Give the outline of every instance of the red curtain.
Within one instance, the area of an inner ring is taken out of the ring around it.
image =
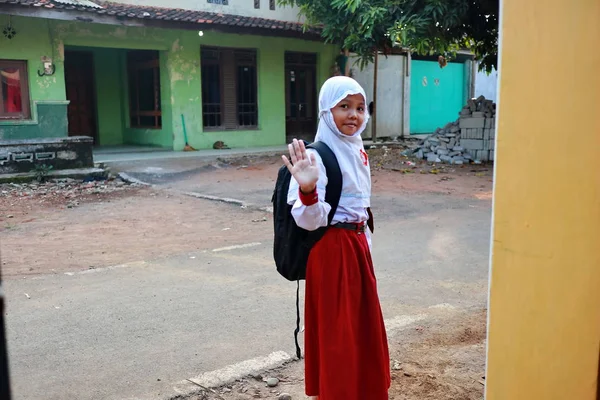
[[[22,106],[21,89],[19,71],[17,68],[6,68],[0,71],[2,78],[3,86],[6,90],[4,101],[5,112],[10,113],[18,113],[22,112]]]

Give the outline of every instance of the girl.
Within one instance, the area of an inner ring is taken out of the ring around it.
[[[343,176],[342,195],[331,226],[311,251],[307,265],[305,313],[305,370],[306,392],[307,396],[318,396],[318,400],[387,400],[390,383],[389,357],[386,334],[378,297],[370,250],[370,235],[366,225],[369,218],[371,179],[368,157],[364,149],[361,136],[369,117],[366,107],[366,96],[361,86],[349,77],[333,77],[322,86],[319,98],[320,118],[315,140],[326,143],[336,155]],[[327,225],[331,206],[324,201],[327,182],[326,170],[317,152],[311,149],[307,150],[302,142],[295,140],[289,146],[290,160],[283,155],[283,161],[293,176],[288,195],[288,203],[293,205],[292,214],[298,226],[311,231]]]

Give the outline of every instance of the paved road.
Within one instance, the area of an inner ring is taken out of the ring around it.
[[[50,275],[7,282],[7,319],[12,378],[16,400],[73,399],[151,399],[171,394],[175,383],[234,363],[282,350],[293,354],[292,330],[295,322],[295,285],[276,276],[271,258],[272,240],[268,237],[248,238],[245,248],[182,254],[164,259],[144,260],[119,267],[66,275]],[[486,301],[490,216],[490,201],[460,199],[438,195],[412,195],[392,196],[376,193],[373,200],[378,220],[374,244],[374,255],[384,316],[389,321],[399,316],[423,313],[431,306],[446,303],[458,308],[481,307]],[[251,196],[230,184],[224,196],[266,203],[263,196]],[[169,183],[185,190],[185,180]],[[224,211],[232,205],[223,204]]]

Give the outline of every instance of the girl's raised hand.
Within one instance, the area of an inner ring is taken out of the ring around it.
[[[315,189],[319,176],[319,168],[314,154],[308,155],[303,141],[299,141],[295,138],[292,143],[288,145],[291,162],[286,156],[282,156],[283,161],[292,175],[296,180],[300,186],[300,190],[304,193],[310,193]]]

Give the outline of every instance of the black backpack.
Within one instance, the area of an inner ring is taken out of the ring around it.
[[[298,341],[300,319],[299,304],[299,281],[306,278],[306,266],[311,249],[323,236],[328,227],[322,227],[315,231],[308,231],[298,227],[291,213],[292,206],[287,203],[291,174],[284,164],[279,171],[272,199],[273,207],[274,233],[274,258],[278,272],[289,281],[297,281],[296,305],[297,313],[297,326],[294,332],[297,357],[302,357]],[[328,180],[326,190],[325,201],[332,206],[329,215],[329,226],[338,207],[342,189],[342,174],[336,157],[332,150],[323,142],[315,142],[305,147],[315,149],[319,154],[325,167]]]

